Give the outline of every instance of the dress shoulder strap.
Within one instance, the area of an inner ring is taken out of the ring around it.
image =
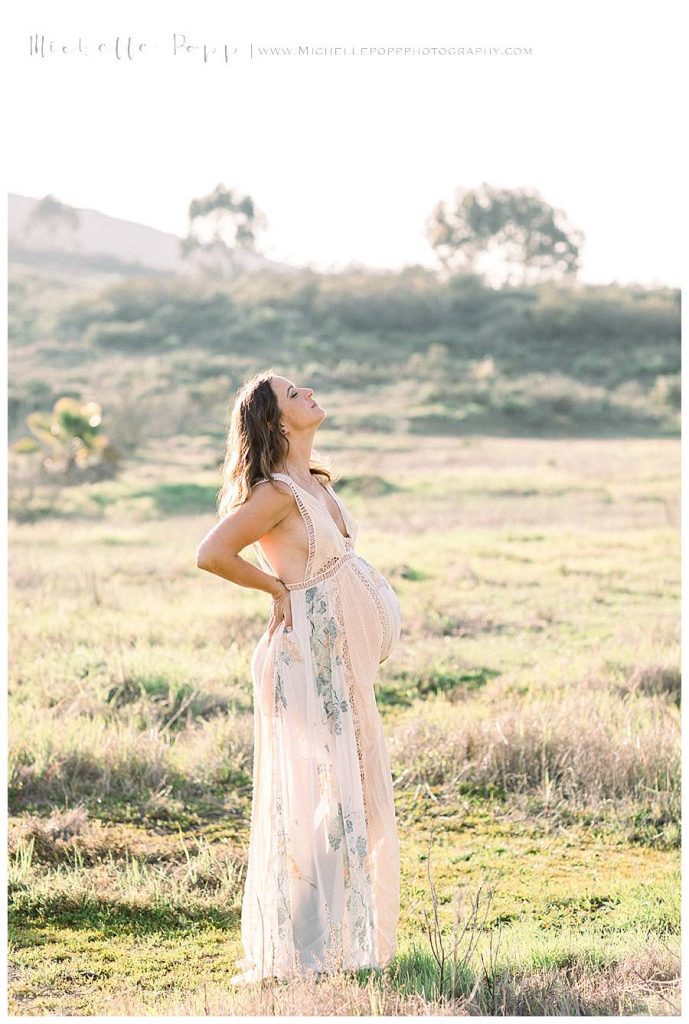
[[[305,578],[309,578],[311,574],[313,565],[316,558],[316,534],[313,519],[310,511],[302,496],[301,490],[288,474],[280,472],[273,472],[271,477],[283,481],[289,485],[298,508],[304,521],[306,529],[308,541],[308,555],[305,573]]]

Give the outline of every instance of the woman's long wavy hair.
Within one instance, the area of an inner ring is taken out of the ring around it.
[[[250,376],[238,389],[229,419],[222,475],[221,487],[217,495],[217,514],[219,518],[247,500],[255,483],[263,478],[272,480],[272,471],[283,463],[290,450],[289,439],[279,430],[280,410],[276,396],[270,383],[275,371],[270,370]],[[314,448],[310,464],[311,473],[332,482],[334,476]]]

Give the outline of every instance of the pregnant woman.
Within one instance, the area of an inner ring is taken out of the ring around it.
[[[390,765],[373,687],[378,668],[400,640],[401,618],[397,594],[382,574],[354,550],[359,526],[330,484],[331,473],[313,457],[313,437],[327,415],[309,389],[270,372],[251,377],[239,389],[232,413],[218,507],[220,521],[198,546],[197,565],[235,583],[269,592],[273,599],[268,626],[256,645],[251,662],[254,705],[253,790],[248,862],[242,906],[241,931],[244,954],[232,982],[238,984],[302,974],[385,966],[395,956],[400,894],[399,849]],[[265,570],[238,556],[250,544]]]

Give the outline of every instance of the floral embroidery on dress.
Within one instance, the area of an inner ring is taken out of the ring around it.
[[[276,714],[280,714],[279,703],[285,708],[288,706],[285,694],[283,668],[282,660],[279,656],[277,660],[275,674],[275,708]]]
[[[349,710],[349,704],[343,691],[338,691],[334,680],[333,665],[342,665],[342,659],[336,648],[338,632],[336,620],[330,611],[327,598],[319,586],[314,586],[306,590],[306,602],[307,614],[311,623],[311,646],[317,694],[322,698],[323,723],[331,722],[336,734],[342,734],[342,725],[341,716]]]
[[[276,715],[279,711],[278,701],[286,710],[288,706],[285,690],[285,670],[295,663],[303,663],[303,658],[298,644],[290,633],[282,633],[279,644],[275,674],[275,705]]]
[[[331,847],[336,850],[339,850],[341,840],[344,834],[344,827],[341,802],[338,801],[337,810],[334,821],[334,827],[328,831],[328,839]]]
[[[364,823],[360,820],[355,824],[357,815],[343,811],[342,803],[338,801],[337,810],[328,833],[329,845],[336,850],[342,848],[345,892],[347,893],[346,906],[350,910],[352,936],[359,950],[368,953],[372,952],[372,937],[374,926],[373,908],[371,904],[371,887],[372,881],[366,860],[367,842]],[[357,871],[352,871],[355,864]]]
[[[293,855],[289,854],[288,857],[289,872],[292,877],[298,880],[306,882],[315,889],[318,889],[316,882],[311,878],[305,875],[298,864]]]
[[[277,838],[278,867],[277,882],[278,897],[277,906],[277,916],[278,934],[281,939],[287,938],[287,925],[291,918],[289,900],[286,890],[287,877],[286,870],[287,845],[282,803],[282,799],[278,795],[276,802],[277,822],[276,820]]]
[[[352,933],[353,939],[360,951],[370,954],[373,948],[371,938],[374,927],[372,907],[365,899],[360,888],[353,888],[347,899],[347,906],[353,918]]]
[[[366,859],[368,851],[365,823],[360,814],[344,812],[340,801],[338,801],[337,810],[328,832],[328,838],[331,848],[339,851],[343,837],[345,841],[342,847],[345,871],[345,886],[350,885],[350,858],[352,858],[368,882],[371,882]]]

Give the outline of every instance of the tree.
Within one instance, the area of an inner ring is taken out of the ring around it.
[[[116,474],[121,455],[102,431],[101,406],[94,401],[82,403],[72,397],[64,396],[56,401],[51,413],[33,412],[28,416],[26,422],[33,436],[20,438],[12,446],[13,450],[21,454],[42,453],[41,468],[48,475],[61,477],[65,482],[74,483],[89,479],[93,480],[113,478]]]
[[[267,225],[266,217],[256,209],[253,199],[248,195],[241,195],[219,183],[214,190],[206,196],[193,200],[189,206],[187,235],[181,242],[183,258],[193,257],[207,270],[222,277],[231,276],[243,265],[242,255],[248,253],[257,254],[255,235]]]
[[[579,268],[580,247],[585,237],[567,222],[564,211],[553,209],[536,190],[510,190],[494,188],[485,183],[475,190],[457,189],[453,206],[440,201],[435,207],[426,223],[427,236],[446,273],[466,271],[477,272],[481,257],[491,279],[523,284],[548,278],[574,278]]]
[[[37,229],[44,228],[53,239],[61,234],[71,241],[76,242],[80,221],[78,212],[75,208],[63,203],[49,193],[35,204],[27,221],[26,234],[29,235]]]

